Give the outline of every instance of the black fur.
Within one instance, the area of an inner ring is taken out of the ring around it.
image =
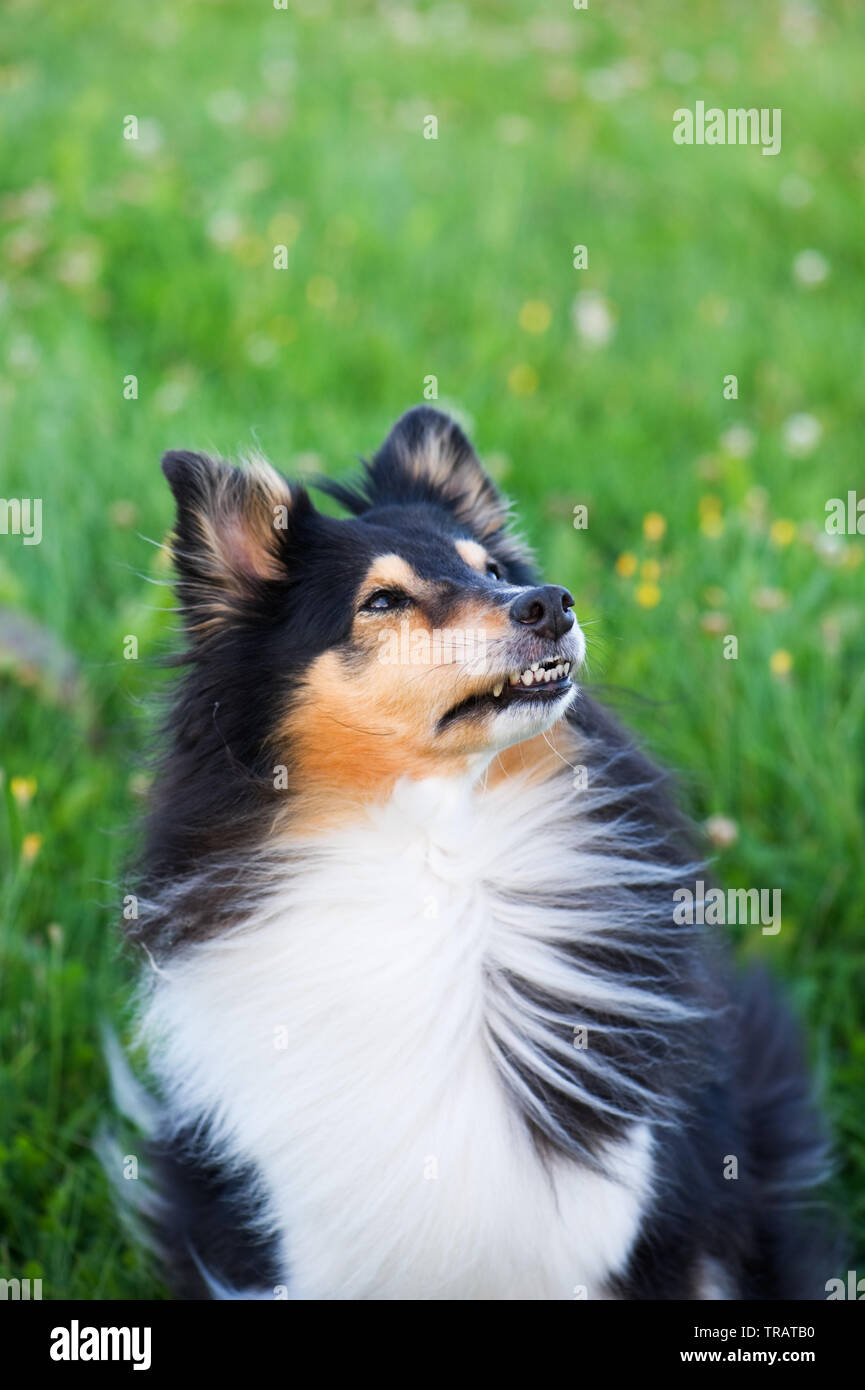
[[[707,1255],[723,1270],[731,1296],[749,1300],[802,1300],[826,1298],[825,1283],[841,1265],[842,1247],[825,1207],[811,1196],[825,1176],[827,1151],[822,1126],[811,1095],[799,1030],[764,970],[755,970],[730,978],[735,1000],[711,1058],[711,1076],[694,1097],[686,1125],[663,1131],[658,1167],[662,1185],[654,1210],[617,1286],[621,1296],[630,1299],[685,1299],[695,1297]],[[737,1177],[723,1176],[731,1158],[738,1160]]]
[[[204,1157],[200,1134],[188,1128],[167,1139],[152,1141],[146,1148],[149,1176],[158,1193],[158,1217],[151,1223],[160,1259],[169,1274],[172,1291],[177,1298],[208,1301],[215,1292],[206,1275],[216,1278],[229,1289],[240,1292],[273,1289],[278,1283],[275,1242],[256,1230],[255,1172],[250,1166],[233,1171]]]

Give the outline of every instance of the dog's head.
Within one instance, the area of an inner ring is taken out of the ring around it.
[[[356,486],[321,484],[351,515],[338,519],[315,510],[307,492],[259,461],[241,471],[198,455],[170,452],[162,463],[178,505],[173,551],[179,575],[178,588],[200,684],[219,709],[221,736],[234,757],[283,765],[296,788],[361,789],[403,775],[445,776],[547,729],[561,717],[575,696],[574,678],[586,648],[567,589],[535,582],[529,558],[507,528],[507,506],[456,423],[438,411],[418,407],[397,423]]]

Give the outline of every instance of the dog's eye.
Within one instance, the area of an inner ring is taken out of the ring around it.
[[[406,607],[411,601],[409,597],[404,591],[397,589],[384,589],[373,592],[361,605],[361,611],[378,612],[387,611]]]
[[[495,580],[502,580],[502,572],[500,566],[494,561],[488,561],[486,573]]]

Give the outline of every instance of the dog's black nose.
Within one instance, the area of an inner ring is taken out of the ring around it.
[[[549,585],[528,590],[520,595],[510,607],[510,615],[514,621],[530,628],[539,636],[555,640],[573,627],[575,620],[573,611],[574,598],[566,589],[559,586]]]

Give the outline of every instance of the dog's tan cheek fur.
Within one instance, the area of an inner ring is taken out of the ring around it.
[[[292,768],[291,790],[303,805],[292,810],[292,822],[311,828],[350,816],[356,803],[381,799],[400,776],[419,778],[460,773],[466,764],[438,756],[431,748],[428,702],[395,689],[389,674],[394,668],[368,662],[361,672],[347,669],[334,653],[326,653],[309,669],[301,694],[278,732],[277,747],[287,748],[286,765]]]
[[[438,665],[385,660],[380,633],[396,633],[402,657],[420,637],[432,647],[436,634],[430,625],[417,615],[410,619],[358,619],[354,635],[355,655],[350,659],[330,650],[310,665],[300,691],[274,738],[275,755],[292,769],[292,791],[307,799],[314,815],[335,813],[334,793],[351,801],[381,798],[399,777],[461,776],[478,750],[478,726],[461,723],[441,736],[434,731],[442,715],[455,704],[490,685],[484,661],[470,661],[468,674],[460,660],[443,660]],[[481,633],[491,645],[511,635],[506,613],[471,600],[452,615],[448,630]]]

